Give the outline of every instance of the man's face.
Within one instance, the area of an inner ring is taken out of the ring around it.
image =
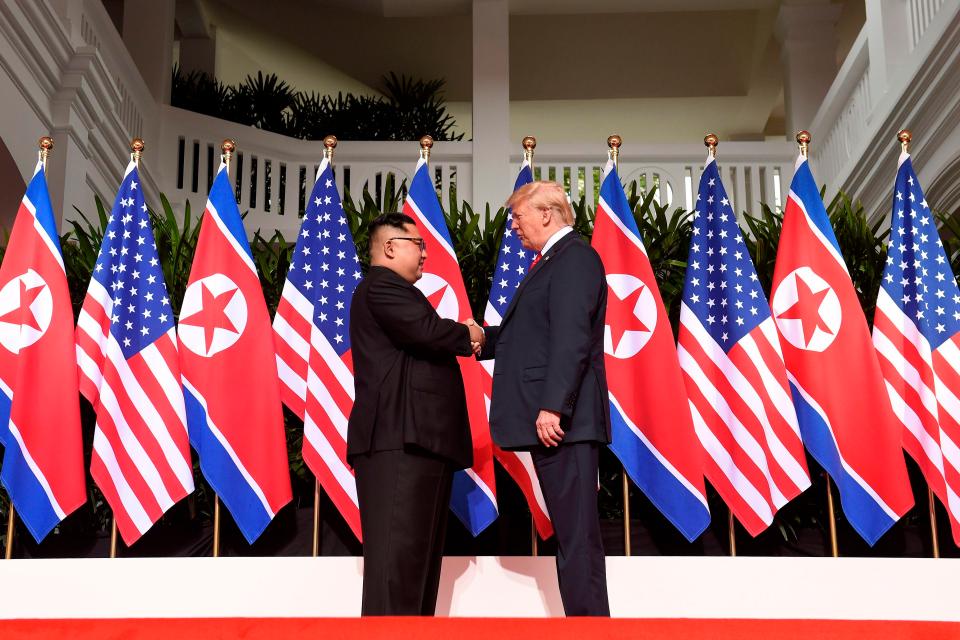
[[[513,208],[511,226],[524,248],[540,252],[545,242],[544,233],[546,212],[532,201],[528,200]]]
[[[423,276],[423,265],[427,257],[427,253],[422,236],[416,226],[412,224],[405,224],[402,232],[391,228],[386,229],[385,238],[386,250],[391,256],[391,261],[395,267],[393,270],[410,283],[415,283]]]

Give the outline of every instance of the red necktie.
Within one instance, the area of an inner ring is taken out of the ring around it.
[[[539,251],[534,257],[530,267],[531,271],[534,268],[541,258],[541,254]]]

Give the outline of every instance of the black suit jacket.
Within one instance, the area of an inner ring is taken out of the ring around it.
[[[421,291],[388,268],[373,266],[355,290],[351,305],[350,332],[354,368],[355,398],[348,425],[347,458],[370,452],[413,447],[445,458],[461,468],[471,467],[472,445],[462,377],[456,355],[471,355],[469,329],[460,323],[439,317]]]
[[[505,449],[522,449],[539,446],[535,423],[541,408],[561,412],[561,426],[565,432],[563,442],[610,441],[610,419],[603,347],[607,287],[603,265],[599,256],[576,232],[570,232],[554,244],[522,281],[505,313],[499,327],[486,327],[486,344],[480,359],[495,358],[490,416],[491,433],[494,441]]]

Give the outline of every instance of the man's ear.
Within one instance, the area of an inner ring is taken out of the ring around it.
[[[553,218],[556,214],[553,208],[545,208],[541,210],[543,216],[542,221],[544,227],[548,227],[552,224]]]
[[[392,241],[388,240],[383,241],[383,253],[386,258],[392,259],[395,255],[395,249]],[[382,241],[382,235],[377,239]]]

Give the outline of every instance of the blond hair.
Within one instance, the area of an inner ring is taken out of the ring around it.
[[[574,213],[562,185],[549,181],[535,181],[525,185],[514,192],[506,203],[506,207],[513,209],[529,204],[533,208],[541,210],[551,210],[557,213],[563,225],[574,225]]]

